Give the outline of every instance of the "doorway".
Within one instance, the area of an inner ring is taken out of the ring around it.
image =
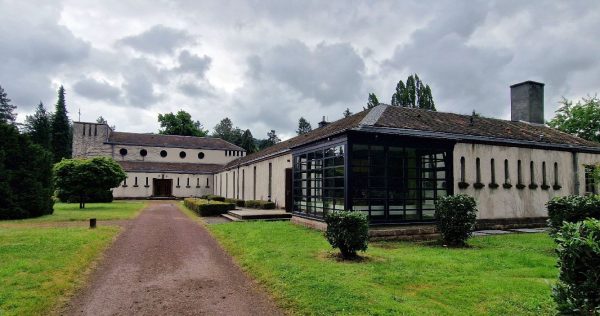
[[[153,196],[158,197],[171,197],[172,195],[172,184],[173,180],[171,179],[153,179]]]
[[[292,177],[292,168],[286,168],[285,171],[285,210],[288,212],[292,212],[293,208],[293,198]]]

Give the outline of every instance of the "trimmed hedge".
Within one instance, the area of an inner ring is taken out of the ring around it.
[[[436,201],[436,206],[435,215],[437,222],[437,226],[444,242],[447,244],[455,246],[464,246],[467,240],[471,235],[475,225],[477,209],[475,199],[467,195],[459,194],[450,196],[443,197]]]
[[[566,221],[567,222],[572,223],[581,221],[588,218],[600,219],[600,196],[597,195],[587,196],[570,195],[572,196],[556,197],[554,198],[547,203],[548,217],[549,215],[548,224],[550,230],[550,234],[553,235],[557,233]]]
[[[339,248],[343,258],[351,258],[356,257],[358,251],[366,251],[368,247],[368,220],[367,215],[359,211],[333,211],[326,214],[325,219],[327,226],[325,236],[332,247]]]
[[[237,199],[225,198],[224,202],[229,203],[235,204],[236,206],[240,207],[244,207],[245,205],[245,201],[240,199]]]
[[[211,195],[205,195],[201,196],[201,199],[204,199],[214,201],[218,201],[223,202],[225,201],[225,197],[209,194]]]
[[[231,203],[227,203],[218,201],[210,201],[205,199],[187,198],[184,201],[184,205],[189,209],[193,211],[200,216],[211,216],[218,215],[226,213],[230,210],[235,209],[235,205]]]
[[[270,201],[256,200],[249,200],[245,201],[245,207],[249,208],[262,209],[275,209],[276,207],[275,203]]]
[[[600,220],[590,219],[581,222],[573,223],[566,222],[556,234],[557,249],[559,273],[559,281],[553,288],[553,295],[560,315],[600,315]]]

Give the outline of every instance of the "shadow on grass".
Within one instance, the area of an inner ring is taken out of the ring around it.
[[[402,248],[407,246],[418,247],[442,248],[455,249],[478,249],[482,247],[474,246],[469,244],[461,245],[450,245],[446,244],[441,240],[410,241],[397,241],[391,240],[389,241],[380,241],[370,243],[374,247],[385,249],[397,249]]]
[[[317,258],[322,261],[332,261],[340,263],[347,263],[351,264],[356,263],[362,263],[379,262],[384,261],[383,258],[374,257],[366,252],[362,252],[358,254],[354,257],[348,258],[344,258],[339,251],[333,250],[329,250],[327,251],[322,251],[317,254]]]

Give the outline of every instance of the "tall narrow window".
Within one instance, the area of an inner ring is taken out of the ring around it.
[[[529,188],[532,189],[536,189],[537,187],[535,176],[535,168],[534,163],[532,160],[530,163],[530,183]]]
[[[226,176],[225,189],[225,197],[229,196],[228,195],[228,173],[226,173],[225,176]]]
[[[465,177],[466,179],[465,168],[465,158],[463,157],[461,157],[460,162],[460,181],[462,182],[466,182]]]
[[[198,176],[197,181],[196,188],[200,188],[200,183],[199,185],[200,179]]]
[[[246,170],[242,169],[242,200],[245,200],[245,171]]]
[[[189,188],[190,188],[190,180],[188,176],[186,182],[186,187]]]
[[[136,177],[138,176],[134,177],[134,187],[138,187],[138,177]]]
[[[257,170],[255,165],[253,168],[253,200],[256,200],[256,182]]]
[[[83,124],[83,130],[82,128],[83,133],[83,137],[84,136],[86,135],[85,130],[86,132],[86,124]]]
[[[88,131],[88,136],[91,136],[92,135],[91,128],[91,124],[89,124],[88,127],[89,128]]]
[[[488,186],[493,189],[497,188],[499,186],[496,182],[495,165],[495,159],[492,158],[490,162],[491,172],[491,181]]]
[[[547,182],[547,178],[546,163],[544,160],[542,163],[542,183],[541,187],[543,190],[547,190],[549,187],[548,183]]]
[[[125,178],[122,186],[125,187],[127,187],[127,178]]]
[[[180,186],[180,180],[178,176],[177,179],[177,183],[176,187],[179,188]]]
[[[149,178],[147,177],[145,177],[145,187],[149,187]]]
[[[516,187],[519,189],[522,189],[526,186],[523,184],[522,173],[522,165],[521,160],[518,160],[517,163],[517,183]]]
[[[597,187],[596,182],[594,176],[594,171],[596,167],[597,166],[590,165],[586,165],[584,170],[585,184],[585,194],[588,195],[592,195],[597,193]]]
[[[209,179],[207,176],[206,181],[206,188],[207,188],[211,187],[209,185]]]
[[[562,187],[559,184],[559,175],[558,164],[556,161],[554,164],[554,181],[553,188],[554,190],[558,190]]]
[[[272,163],[269,163],[268,168],[268,201],[271,201],[272,195]]]
[[[507,189],[512,187],[511,181],[510,178],[509,164],[508,159],[505,159],[504,162],[504,180],[503,187]]]
[[[473,187],[477,189],[480,189],[484,187],[484,185],[485,184],[481,183],[481,172],[480,159],[478,156],[476,159],[476,183],[474,183]]]
[[[97,136],[97,125],[94,125],[94,136]]]
[[[234,199],[236,196],[236,175],[235,171],[233,171],[232,176],[232,186],[233,193],[232,195]]]

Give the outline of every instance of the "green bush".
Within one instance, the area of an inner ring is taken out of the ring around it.
[[[325,235],[328,241],[334,248],[338,248],[344,258],[349,258],[356,257],[357,251],[366,251],[368,246],[368,219],[366,214],[358,211],[332,211],[325,215],[325,221],[327,224],[327,229]]]
[[[276,207],[275,203],[270,201],[256,200],[247,200],[249,201],[245,201],[245,207],[249,208],[262,209],[275,209]]]
[[[201,198],[213,201],[218,201],[223,202],[225,201],[225,197],[220,196],[216,195],[206,195]]]
[[[477,209],[475,200],[471,197],[467,195],[461,194],[443,197],[436,201],[436,206],[435,215],[437,222],[437,227],[442,237],[443,242],[449,245],[458,246],[464,246],[467,240],[471,235],[475,225]]]
[[[561,315],[600,315],[600,220],[589,219],[581,222],[573,223],[566,222],[556,234],[557,249],[559,273],[559,282],[553,287],[553,296]]]
[[[564,222],[568,222],[572,223],[581,221],[587,218],[591,218],[600,219],[600,196],[586,196],[570,195],[572,196],[556,197],[554,198],[547,203],[548,217],[549,215],[548,224],[550,228],[550,234],[554,236],[562,226]]]
[[[245,205],[245,201],[240,199],[236,199],[226,198],[223,202],[235,204],[236,206],[240,207],[244,207]]]
[[[184,201],[184,205],[189,209],[193,211],[200,216],[211,216],[218,215],[226,213],[230,210],[235,209],[235,205],[231,203],[227,203],[219,201],[211,201],[203,199],[190,198],[186,198]]]

